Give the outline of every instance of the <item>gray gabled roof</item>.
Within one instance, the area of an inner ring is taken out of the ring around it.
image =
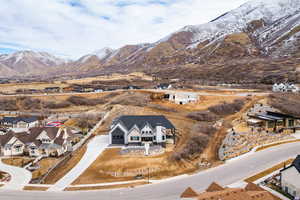
[[[120,122],[125,126],[127,130],[129,130],[135,125],[137,125],[141,130],[148,122],[151,127],[155,127],[159,125],[160,125],[168,129],[175,129],[174,125],[164,116],[160,115],[139,115],[141,116],[135,115],[136,116],[130,115],[123,115],[116,120],[116,122]]]
[[[300,174],[300,156],[299,154],[295,160],[294,160],[292,164],[298,171]]]
[[[0,120],[0,122],[4,123],[8,123],[15,124],[21,121],[23,121],[27,123],[31,123],[35,121],[38,121],[38,118],[36,117],[4,117],[4,118]]]

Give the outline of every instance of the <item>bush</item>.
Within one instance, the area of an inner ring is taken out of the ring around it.
[[[147,105],[150,101],[150,96],[149,94],[141,93],[133,93],[129,92],[124,94],[123,94],[119,96],[113,100],[111,102],[112,105],[120,104],[121,105],[125,105],[138,106],[143,107]]]
[[[215,127],[213,127],[213,125],[208,123],[202,122],[198,122],[200,123],[195,124],[192,129],[192,134],[197,134],[202,133],[206,135],[211,136],[217,131]]]
[[[197,112],[193,112],[188,114],[187,117],[194,120],[198,121],[202,121],[211,122],[216,121],[218,118],[215,114],[210,112],[211,111],[199,111]]]
[[[41,100],[37,99],[33,99],[29,97],[22,97],[17,99],[19,101],[19,105],[21,109],[30,110],[36,110],[41,109]]]
[[[179,161],[183,159],[189,159],[196,154],[200,154],[203,152],[207,145],[209,141],[209,137],[207,135],[203,134],[195,134],[189,139],[184,147],[181,151],[173,153],[170,158],[171,160],[175,161]]]
[[[269,96],[269,102],[271,106],[287,114],[293,115],[296,116],[300,116],[300,94],[289,94],[285,93],[287,94],[273,94]]]
[[[209,107],[208,110],[213,113],[217,115],[224,116],[230,115],[235,113],[241,110],[244,105],[244,101],[239,99],[237,100],[236,100],[232,103],[228,103],[224,102],[220,104],[213,106]]]
[[[78,96],[72,96],[68,98],[67,101],[68,102],[76,106],[94,106],[100,104],[104,104],[105,102],[101,99],[88,99],[84,97]]]
[[[71,104],[71,103],[67,101],[65,101],[60,103],[50,102],[45,102],[43,103],[43,107],[49,109],[57,109],[66,108],[72,105]]]
[[[9,111],[13,111],[18,110],[17,103],[16,105],[16,100],[8,99],[4,99],[0,100],[0,110]]]

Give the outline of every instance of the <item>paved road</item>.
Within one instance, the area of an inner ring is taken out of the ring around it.
[[[180,178],[144,186],[134,188],[96,191],[74,192],[22,192],[6,191],[4,192],[0,191],[0,199],[7,200],[30,200],[34,199],[39,200],[87,200],[118,200],[122,199],[139,200],[141,199],[146,200],[155,200],[159,199],[166,200],[171,200],[178,199],[183,190],[190,186],[199,191],[204,190],[212,181],[216,181],[223,185],[228,185],[244,179],[245,178],[257,173],[278,163],[284,161],[290,157],[294,157],[298,154],[300,154],[300,143],[291,143],[257,152],[248,156],[229,162],[224,165],[201,172],[194,175]]]
[[[102,136],[97,136],[95,137],[88,143],[86,152],[85,153],[78,164],[68,173],[63,177],[56,183],[51,187],[47,190],[50,191],[62,191],[67,187],[74,181],[92,164],[108,145],[109,143],[108,139],[108,135],[100,135]]]
[[[25,185],[29,183],[32,177],[32,173],[27,170],[26,169],[13,166],[2,163],[1,158],[0,160],[0,171],[3,171],[9,173],[11,176],[11,180],[6,184],[2,187],[0,189],[15,190],[22,190]],[[1,197],[0,195],[0,199],[2,199]]]

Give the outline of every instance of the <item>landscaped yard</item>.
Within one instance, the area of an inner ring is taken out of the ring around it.
[[[2,159],[2,162],[6,164],[15,166],[20,167],[22,167],[28,164],[34,160],[34,158],[24,157],[15,157],[11,158],[6,158]]]
[[[122,181],[135,180],[134,177],[139,174],[139,171],[144,171],[145,173],[144,177],[147,178],[147,172],[148,168],[156,171],[150,173],[150,179],[158,179],[176,175],[184,173],[188,173],[197,169],[197,167],[190,163],[179,162],[181,163],[172,162],[167,159],[171,152],[173,148],[167,148],[167,152],[163,154],[154,156],[146,156],[120,155],[119,153],[120,149],[118,148],[106,149],[89,168],[76,180],[72,183],[73,185],[98,183],[109,182]],[[126,176],[116,177],[109,175],[113,172],[124,173],[133,173],[133,176]]]

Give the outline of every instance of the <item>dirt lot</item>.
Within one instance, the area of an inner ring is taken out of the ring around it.
[[[167,149],[166,153],[160,155],[154,156],[144,156],[120,155],[119,153],[120,149],[116,148],[105,150],[89,168],[76,180],[71,185],[84,184],[99,183],[106,182],[123,181],[134,180],[134,176],[122,177],[115,177],[110,175],[104,172],[133,172],[140,170],[147,170],[149,168],[153,169],[157,169],[157,172],[150,173],[150,178],[162,178],[170,176],[173,176],[184,173],[188,173],[196,169],[196,167],[189,163],[177,163],[171,162],[166,159],[171,152],[173,148]],[[138,172],[135,174],[138,175]]]

